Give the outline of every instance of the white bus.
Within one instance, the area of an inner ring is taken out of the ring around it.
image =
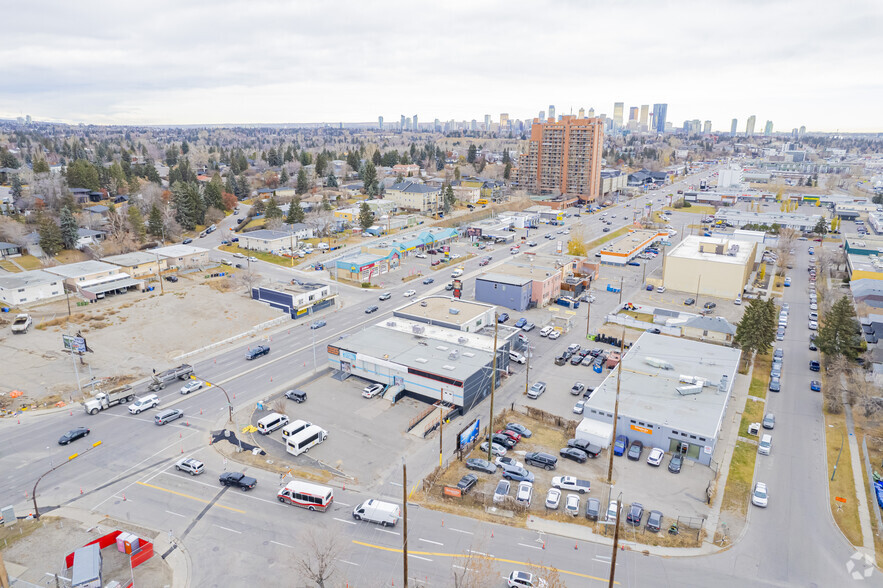
[[[315,425],[312,425],[294,435],[286,437],[286,448],[287,452],[296,456],[307,451],[312,447],[324,441],[327,437],[327,431]]]
[[[277,497],[280,502],[308,509],[312,511],[317,511],[323,512],[330,506],[333,501],[333,489],[301,481],[292,481],[277,493]]]

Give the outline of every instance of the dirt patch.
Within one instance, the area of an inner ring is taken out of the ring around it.
[[[104,519],[97,527],[90,530],[77,521],[45,515],[39,521],[21,520],[13,526],[0,529],[0,540],[4,541],[3,558],[8,563],[14,563],[28,568],[19,579],[33,584],[46,585],[47,573],[69,578],[69,571],[65,570],[65,557],[76,549],[115,530],[133,533],[151,542],[155,540],[156,534],[149,530],[110,519]],[[115,579],[125,585],[134,574],[136,585],[153,586],[171,585],[171,570],[158,553],[132,571],[129,566],[129,555],[118,552],[115,545],[102,549],[102,576],[105,583]]]

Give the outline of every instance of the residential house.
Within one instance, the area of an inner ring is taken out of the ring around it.
[[[33,270],[17,273],[0,275],[0,301],[9,306],[15,306],[50,300],[64,295],[64,286],[61,278],[57,275],[41,270]]]
[[[239,234],[239,246],[246,249],[264,252],[274,252],[282,249],[295,248],[297,244],[297,240],[292,232],[263,229]]]
[[[151,253],[156,253],[162,258],[166,258],[166,265],[163,269],[182,268],[201,267],[209,264],[209,250],[203,248],[180,244],[176,244],[147,250]]]
[[[101,261],[115,265],[123,269],[131,276],[135,278],[140,278],[159,275],[159,273],[167,267],[167,262],[166,258],[160,258],[157,254],[146,251],[135,251],[135,252],[105,257],[101,258]]]
[[[82,249],[87,246],[96,245],[107,239],[107,231],[81,228],[78,228],[78,239],[76,245],[76,249]]]
[[[736,327],[724,318],[717,316],[697,316],[685,322],[682,326],[682,333],[684,337],[705,341],[731,344],[736,333]]]
[[[440,188],[406,180],[392,186],[386,190],[385,199],[395,202],[399,209],[407,209],[416,210],[428,214],[434,214],[440,211],[443,206]]]
[[[44,270],[61,277],[67,290],[77,292],[84,298],[92,302],[103,298],[109,294],[123,294],[133,287],[144,290],[144,281],[133,278],[118,266],[101,261],[90,260],[82,262],[51,267]]]
[[[22,255],[22,248],[16,244],[5,242],[0,241],[0,257],[4,258],[11,257],[18,257]]]

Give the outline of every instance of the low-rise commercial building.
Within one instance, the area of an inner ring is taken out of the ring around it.
[[[126,273],[135,278],[140,278],[148,276],[157,276],[162,270],[166,268],[166,258],[160,258],[157,254],[145,251],[138,251],[129,253],[105,257],[100,260],[118,266],[123,269]]]
[[[754,265],[756,243],[716,237],[687,236],[666,254],[663,270],[663,285],[668,289],[695,294],[734,299],[741,294],[748,280]]]
[[[9,306],[15,306],[47,301],[60,297],[64,295],[64,285],[60,276],[41,270],[33,270],[12,274],[5,274],[0,277],[0,301]]]
[[[502,273],[491,272],[477,276],[475,280],[475,299],[480,302],[508,308],[520,312],[525,310],[531,306],[533,280],[529,277],[509,275]]]
[[[293,233],[275,230],[262,229],[254,231],[241,233],[239,236],[239,247],[246,249],[263,252],[273,252],[281,249],[296,248],[297,244],[297,240]]]
[[[367,283],[385,273],[396,270],[400,267],[400,255],[398,251],[390,250],[385,254],[360,253],[335,260],[336,279],[360,283]]]
[[[686,457],[708,466],[714,458],[718,463],[721,457],[715,454],[727,406],[730,400],[741,351],[728,347],[683,339],[674,347],[669,336],[643,333],[623,357],[620,375],[618,421],[613,423],[614,407],[617,394],[617,371],[612,371],[590,397],[584,410],[584,418],[611,424],[615,428],[613,435],[626,435],[630,441],[639,440],[647,447],[658,447],[667,452],[682,452]]]
[[[730,208],[721,208],[714,215],[715,221],[721,221],[732,226],[740,228],[746,225],[765,225],[771,227],[775,224],[783,228],[789,228],[810,233],[823,217],[821,214],[808,215],[795,213],[773,212],[753,212]]]
[[[617,265],[624,265],[636,258],[636,256],[648,247],[655,241],[665,239],[668,235],[666,231],[644,230],[631,230],[629,233],[604,245],[600,251],[602,264]]]
[[[335,304],[337,294],[332,291],[330,286],[319,283],[297,283],[284,285],[279,288],[266,288],[260,287],[252,288],[252,299],[267,303],[272,307],[279,309],[288,314],[293,319],[306,317],[319,310],[326,308]]]

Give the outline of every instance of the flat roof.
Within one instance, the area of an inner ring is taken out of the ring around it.
[[[285,238],[291,238],[292,233],[280,231],[263,229],[241,234],[239,238],[253,238],[259,240],[270,241]]]
[[[174,257],[176,258],[210,251],[208,249],[180,244],[171,245],[148,250],[151,252],[155,252],[164,257]]]
[[[619,414],[624,418],[635,418],[670,427],[676,430],[704,436],[713,441],[724,413],[737,370],[741,351],[727,347],[679,338],[674,344],[671,337],[644,332],[626,353],[623,359],[620,388]],[[586,414],[593,409],[613,414],[616,394],[617,370],[612,370],[590,398],[586,406]],[[676,389],[690,384],[682,381],[685,375],[707,381],[700,394],[681,395]],[[719,392],[718,385],[726,375],[726,392]]]
[[[692,235],[686,237],[679,243],[672,248],[666,257],[709,261],[739,265],[744,265],[750,261],[752,248],[751,242],[743,240],[722,238],[723,237],[707,237]],[[700,251],[700,244],[713,247],[722,246],[724,251],[721,255],[708,250]]]
[[[405,318],[409,315],[421,318],[452,323],[460,325],[472,322],[483,314],[493,311],[494,307],[491,305],[455,298],[451,296],[436,295],[420,298],[394,311],[396,316]],[[451,309],[457,310],[456,314],[450,313]],[[422,306],[425,301],[426,306]]]
[[[128,267],[132,267],[138,265],[157,261],[156,254],[145,251],[138,251],[101,258],[101,260],[116,265]]]
[[[119,270],[118,266],[101,261],[93,260],[89,260],[81,262],[46,268],[46,271],[67,278],[77,278],[86,275],[114,270]]]
[[[604,246],[601,251],[601,254],[626,255],[637,249],[641,248],[647,243],[661,237],[660,233],[656,231],[646,230],[635,230]]]
[[[126,288],[142,284],[144,280],[140,280],[125,276],[125,279],[118,279],[110,281],[102,281],[92,285],[84,284],[80,286],[82,289],[94,294],[100,294],[115,290],[122,288]]]
[[[491,273],[486,273],[476,276],[475,280],[480,280],[505,284],[520,286],[532,282],[532,278],[523,276],[510,275],[501,273],[489,272]]]
[[[523,277],[542,281],[556,274],[561,274],[561,269],[542,265],[533,265],[511,262],[506,262],[496,268],[498,272],[514,277]]]
[[[0,289],[16,289],[53,283],[60,281],[60,276],[41,270],[32,270],[13,274],[8,274],[0,276]]]

